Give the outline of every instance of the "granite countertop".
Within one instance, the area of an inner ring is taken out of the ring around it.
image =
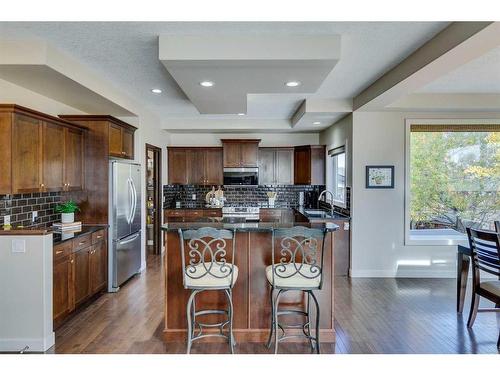
[[[53,244],[59,244],[72,239],[80,237],[80,236],[95,232],[102,229],[106,229],[109,227],[106,223],[101,225],[83,225],[81,230],[73,232],[72,231],[68,231],[63,234],[59,231],[57,231],[52,228],[53,238]]]
[[[297,207],[299,208],[295,208],[296,211],[309,218],[313,220],[317,219],[322,220],[326,219],[333,220],[350,220],[350,217],[336,212],[333,213],[333,216],[329,217],[317,217],[319,218],[313,217],[308,217],[305,212],[307,210],[314,210],[314,211],[318,210],[323,211],[328,214],[330,214],[330,210],[320,209],[312,209],[301,207]]]

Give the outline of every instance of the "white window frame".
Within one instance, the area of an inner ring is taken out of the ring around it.
[[[466,235],[457,231],[450,235],[449,230],[444,230],[436,229],[436,234],[428,236],[423,235],[419,236],[412,235],[412,231],[410,228],[410,205],[411,199],[410,180],[411,176],[410,155],[410,151],[411,124],[444,124],[451,125],[474,124],[482,125],[487,124],[500,124],[500,119],[406,119],[405,122],[405,201],[404,209],[405,213],[405,245],[410,245],[425,246],[430,245],[435,246],[468,245],[468,240]],[[440,230],[443,234],[441,235],[438,233]]]

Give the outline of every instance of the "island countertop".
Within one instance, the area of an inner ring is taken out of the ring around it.
[[[324,280],[322,290],[315,292],[321,306],[320,331],[322,342],[335,342],[333,282],[334,278],[334,244],[333,237],[340,226],[333,223],[310,223],[305,216],[294,210],[288,214],[281,215],[279,220],[261,215],[262,221],[255,222],[217,217],[170,217],[162,227],[165,238],[165,317],[164,336],[167,342],[176,341],[184,341],[186,337],[186,305],[190,292],[184,288],[182,280],[182,263],[178,229],[194,229],[205,227],[234,230],[236,246],[235,253],[235,262],[239,270],[238,278],[233,289],[234,317],[234,334],[237,342],[263,342],[268,338],[270,323],[269,283],[266,278],[266,267],[271,264],[272,230],[297,226],[302,226],[322,229],[326,230],[324,260]],[[205,291],[196,297],[196,307],[217,310],[225,309],[225,300],[221,294],[216,291]],[[298,291],[289,291],[282,296],[282,302],[291,308],[303,310],[307,299]],[[291,324],[303,323],[301,317],[288,317]],[[205,323],[214,323],[217,321],[207,316]],[[302,329],[291,329],[293,335],[300,333]]]

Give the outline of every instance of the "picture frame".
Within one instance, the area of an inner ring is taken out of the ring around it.
[[[366,167],[366,189],[394,189],[394,166],[386,165],[370,165]]]

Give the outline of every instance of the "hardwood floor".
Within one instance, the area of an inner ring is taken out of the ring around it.
[[[489,313],[479,314],[473,330],[466,329],[466,315],[457,315],[455,311],[455,279],[357,279],[337,278],[335,286],[335,307],[337,338],[336,344],[322,344],[322,353],[497,353],[496,342],[500,325],[500,314]],[[67,322],[56,331],[56,344],[49,353],[185,353],[185,343],[165,343],[162,338],[164,289],[162,259],[158,256],[149,254],[147,271],[131,280],[116,294],[103,294],[98,300]],[[226,343],[207,343],[200,341],[193,344],[192,353],[227,353],[228,348]],[[271,353],[263,344],[241,343],[236,346],[236,353]],[[309,353],[309,348],[305,343],[280,343],[280,353]],[[465,311],[468,311],[470,300],[468,295]]]

